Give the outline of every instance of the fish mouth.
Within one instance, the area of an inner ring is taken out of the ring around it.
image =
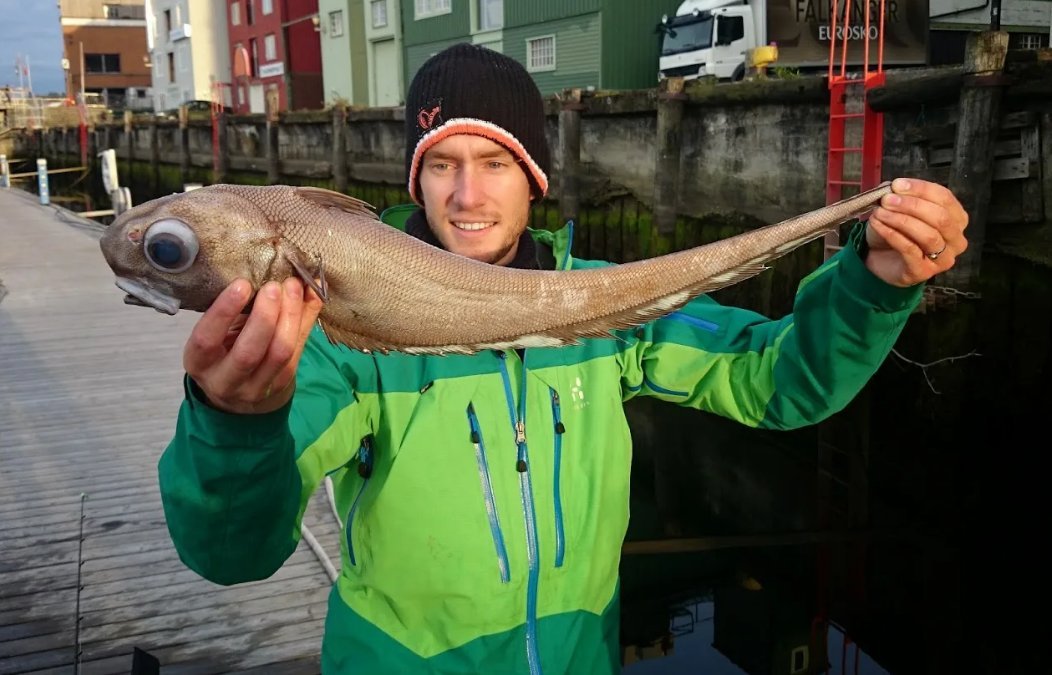
[[[115,285],[128,294],[124,300],[126,304],[140,306],[151,307],[160,312],[175,316],[182,303],[177,299],[160,292],[138,281],[124,277],[116,277]]]

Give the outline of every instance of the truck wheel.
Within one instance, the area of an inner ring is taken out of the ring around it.
[[[740,64],[733,73],[732,76],[732,81],[737,82],[743,80],[745,73],[745,64]]]

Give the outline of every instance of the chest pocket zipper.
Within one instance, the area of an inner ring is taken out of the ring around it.
[[[565,428],[561,418],[561,409],[559,396],[554,388],[550,388],[554,430],[554,474],[553,478],[556,546],[555,566],[560,568],[563,564],[565,553],[565,536],[560,484],[561,470],[562,441]]]
[[[352,534],[353,534],[353,521],[363,493],[369,482],[372,473],[374,457],[373,446],[373,437],[371,434],[363,437],[359,451],[358,473],[363,479],[346,518],[346,538],[349,560],[352,566],[356,565]]]
[[[470,437],[475,453],[479,474],[481,487],[497,557],[497,561],[502,583],[508,583],[510,579],[509,562],[496,508],[485,449],[485,445],[473,405],[469,403],[467,413],[470,429]]]

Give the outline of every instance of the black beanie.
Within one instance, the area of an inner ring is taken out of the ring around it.
[[[448,48],[427,60],[416,74],[408,90],[405,109],[406,149],[406,170],[409,193],[416,203],[423,204],[418,189],[418,172],[420,161],[428,149],[445,138],[457,134],[473,134],[482,136],[503,145],[518,159],[536,193],[542,196],[547,193],[550,156],[545,131],[544,101],[533,79],[519,62],[498,52],[476,45],[461,43]]]

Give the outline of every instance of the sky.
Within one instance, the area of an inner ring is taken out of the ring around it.
[[[15,67],[16,59],[20,53],[24,57],[28,56],[34,92],[39,95],[65,91],[64,72],[61,67],[62,51],[62,39],[57,0],[0,0],[0,87],[6,84],[18,87],[19,80]]]

